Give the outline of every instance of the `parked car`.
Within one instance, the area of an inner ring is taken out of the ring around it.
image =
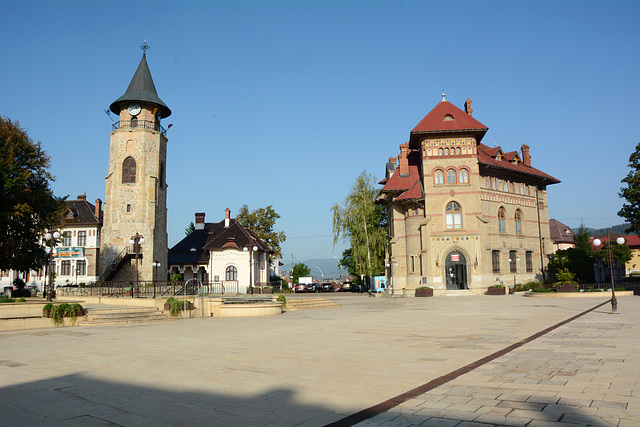
[[[347,292],[351,291],[352,283],[350,282],[344,282],[342,286],[341,292]]]
[[[311,283],[306,285],[306,292],[317,292],[317,289],[316,284]]]
[[[320,286],[320,292],[333,292],[334,290],[333,285],[330,283],[322,283]]]
[[[295,285],[294,290],[295,293],[304,292],[306,292],[307,288],[307,285],[302,283],[299,283]]]
[[[362,290],[361,286],[356,284],[352,284],[351,287],[351,292],[362,292]]]

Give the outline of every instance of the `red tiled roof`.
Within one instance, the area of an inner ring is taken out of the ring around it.
[[[419,176],[418,167],[414,165],[409,165],[409,176],[401,176],[398,168],[385,184],[381,191],[384,192],[405,191],[412,188],[417,180],[419,182]]]
[[[549,219],[550,236],[551,240],[555,243],[574,243],[575,234],[568,226],[554,219]],[[566,232],[569,231],[569,233]]]
[[[445,100],[438,103],[418,124],[411,132],[432,132],[458,130],[467,130],[471,129],[486,132],[488,128],[470,115],[466,113],[448,101]],[[454,120],[444,120],[446,115],[451,115]]]
[[[424,194],[421,183],[420,179],[417,179],[411,188],[400,195],[394,200],[407,200],[424,199]]]
[[[524,165],[524,163],[515,164],[505,160],[498,160],[492,157],[490,153],[495,153],[499,147],[491,148],[481,143],[477,145],[478,153],[478,160],[481,165],[492,167],[523,174],[545,179],[552,184],[559,183],[559,180],[533,167]]]

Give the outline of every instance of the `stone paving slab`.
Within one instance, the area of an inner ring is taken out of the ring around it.
[[[332,295],[341,307],[287,313],[273,317],[188,319],[169,323],[60,328],[0,333],[0,426],[82,425],[154,425],[323,426],[399,395],[507,347],[599,304],[595,299],[534,299],[512,294],[504,297],[408,298],[369,298],[365,295]],[[488,425],[637,425],[640,418],[640,362],[636,357],[640,349],[640,298],[619,298],[619,315],[608,314],[608,305],[595,310],[434,389],[359,424],[371,426],[446,425],[465,426]]]

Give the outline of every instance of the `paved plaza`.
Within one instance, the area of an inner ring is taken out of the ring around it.
[[[394,426],[569,425],[640,426],[640,297],[619,297],[618,314],[610,314],[611,306],[603,298],[528,298],[521,295],[420,298],[370,298],[365,295],[331,295],[341,307],[287,312],[278,316],[247,318],[207,318],[154,323],[85,327],[52,328],[0,333],[0,426],[141,426],[321,426],[325,425]]]

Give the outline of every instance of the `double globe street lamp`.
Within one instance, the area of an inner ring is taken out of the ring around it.
[[[56,240],[60,238],[61,236],[60,232],[56,230],[52,233],[48,231],[44,236],[45,240],[47,241],[49,245],[48,249],[49,255],[49,283],[48,288],[45,282],[45,294],[48,301],[52,301],[53,291],[53,256],[54,248],[56,244]]]
[[[611,287],[612,295],[611,299],[612,313],[617,313],[617,300],[615,294],[615,286],[613,265],[613,261],[611,245],[611,241],[612,237],[608,232],[606,236],[608,244],[607,243],[609,265],[611,281]],[[593,239],[593,246],[600,247],[603,243],[600,238]],[[616,242],[618,245],[622,245],[625,243],[625,239],[622,237],[617,237]]]
[[[140,253],[141,245],[145,243],[145,240],[143,236],[136,232],[136,233],[129,241],[129,245],[133,245],[135,261],[135,292],[137,295],[138,289],[139,276],[138,273],[138,261]],[[134,292],[132,288],[132,299],[134,296]]]

